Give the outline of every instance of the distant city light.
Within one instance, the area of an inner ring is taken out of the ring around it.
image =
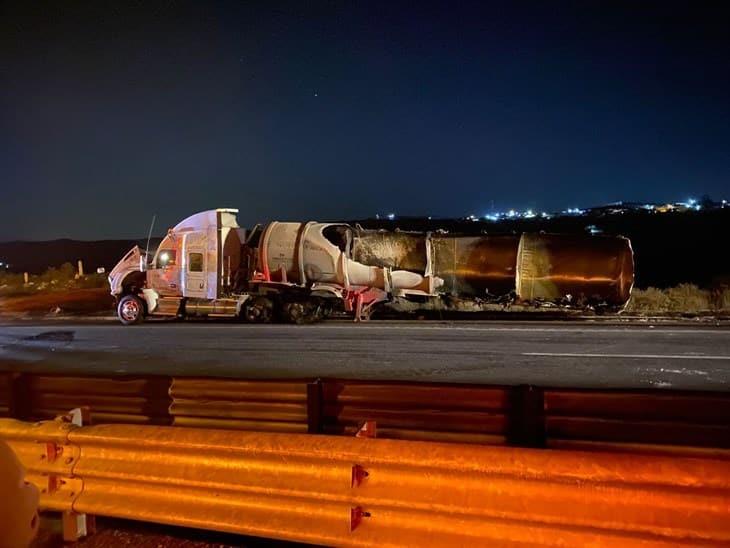
[[[387,214],[387,219],[390,220],[394,220],[396,216],[395,215],[394,213],[391,213]]]
[[[576,207],[571,207],[558,212],[536,211],[532,209],[521,211],[514,209],[486,213],[480,218],[489,221],[496,222],[508,219],[512,220],[521,219],[531,219],[537,217],[544,219],[551,219],[555,217],[568,216],[621,215],[633,212],[645,211],[661,213],[688,211],[701,211],[715,209],[720,209],[728,207],[728,199],[701,205],[696,198],[689,198],[686,202],[662,203],[630,202],[617,202],[606,205],[583,209]],[[465,219],[474,221],[479,220],[475,215],[468,215]],[[587,226],[585,230],[590,230]]]

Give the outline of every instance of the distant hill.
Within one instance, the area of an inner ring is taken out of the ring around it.
[[[44,271],[50,266],[57,267],[66,262],[76,265],[77,260],[82,260],[86,271],[93,272],[99,267],[104,267],[108,272],[120,260],[125,253],[135,245],[146,246],[146,238],[139,240],[114,240],[84,241],[65,239],[32,242],[16,241],[0,243],[0,262],[10,265],[8,269],[17,272],[28,272],[34,274],[38,274]],[[150,248],[154,251],[162,238],[152,238]]]

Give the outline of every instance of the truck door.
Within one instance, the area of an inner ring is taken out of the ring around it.
[[[207,275],[205,271],[205,249],[201,247],[188,247],[186,251],[185,280],[185,296],[197,298],[206,298],[207,292],[206,284],[207,280]]]

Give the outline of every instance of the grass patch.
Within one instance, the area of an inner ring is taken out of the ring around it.
[[[631,313],[653,313],[663,311],[668,311],[669,307],[669,298],[663,290],[652,287],[643,290],[634,288],[629,302],[625,310]]]
[[[668,289],[660,289],[652,287],[642,290],[634,287],[631,298],[625,310],[627,313],[644,314],[656,314],[677,313],[692,314],[705,313],[730,312],[730,288],[723,287],[713,290],[702,289],[693,284],[682,284]]]
[[[710,311],[713,309],[710,299],[710,292],[707,290],[703,290],[692,284],[681,284],[677,286],[666,290],[669,301],[669,310],[672,312],[695,313]]]

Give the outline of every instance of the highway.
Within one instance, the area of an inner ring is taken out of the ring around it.
[[[299,378],[326,377],[439,382],[514,384],[528,383],[547,386],[696,389],[723,391],[730,389],[730,328],[713,326],[631,325],[622,326],[564,322],[379,322],[361,324],[334,322],[304,326],[282,325],[251,325],[221,322],[150,322],[141,326],[125,327],[115,323],[17,323],[0,325],[0,369],[9,370],[64,373],[197,375],[248,378]]]

